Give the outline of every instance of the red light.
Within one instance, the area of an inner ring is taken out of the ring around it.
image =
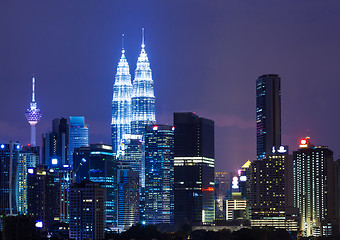
[[[215,190],[214,189],[213,187],[209,187],[205,189],[202,189],[202,191],[207,191],[211,192]]]
[[[307,140],[305,139],[301,139],[300,142],[301,145],[306,145],[307,144]]]
[[[28,147],[32,146],[30,145],[32,144],[27,144]]]

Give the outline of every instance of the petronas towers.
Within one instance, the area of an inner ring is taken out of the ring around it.
[[[144,36],[144,29],[142,29],[142,41],[140,54],[138,58],[133,83],[131,83],[131,77],[129,69],[129,65],[126,59],[124,47],[122,47],[122,54],[117,68],[117,72],[115,76],[115,82],[113,88],[112,111],[111,132],[113,152],[118,154],[123,139],[126,134],[142,135],[146,125],[155,124],[155,100],[151,68],[145,49]]]

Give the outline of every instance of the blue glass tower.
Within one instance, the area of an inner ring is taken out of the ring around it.
[[[123,46],[122,50],[122,54],[117,68],[117,72],[115,77],[115,81],[113,89],[112,110],[112,120],[111,125],[112,143],[113,153],[117,153],[119,149],[120,144],[124,134],[131,134],[131,116],[132,118],[131,109],[131,101],[132,91],[131,76],[129,72],[129,66],[127,60],[125,56],[125,51]]]
[[[133,83],[132,106],[132,115],[131,130],[132,134],[143,134],[145,130],[145,125],[150,125],[155,123],[155,104],[154,87],[154,83],[152,78],[152,74],[149,61],[145,50],[144,37],[144,27],[142,30],[142,46],[141,52],[138,58],[137,65],[135,72],[135,77]]]
[[[174,146],[174,127],[166,125],[152,125],[146,127],[145,134],[145,210],[146,222],[149,224],[158,224],[163,223],[174,224]]]
[[[69,142],[70,146],[69,149],[70,153],[69,154],[69,164],[73,166],[73,157],[74,149],[77,148],[84,146],[88,146],[89,144],[89,130],[88,125],[85,124],[85,118],[82,116],[70,116],[69,119]]]

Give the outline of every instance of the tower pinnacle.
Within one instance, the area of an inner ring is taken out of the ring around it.
[[[142,43],[141,47],[144,49],[145,48],[144,35],[144,28],[142,28]]]

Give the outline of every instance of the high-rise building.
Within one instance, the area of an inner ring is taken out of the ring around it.
[[[175,181],[174,185],[175,191],[175,224],[178,228],[185,223],[196,225],[211,223],[215,220],[214,174],[214,121],[199,117],[193,113],[188,112],[186,113],[174,113],[174,124],[175,128],[174,159]]]
[[[174,182],[174,127],[167,125],[150,125],[145,128],[145,204],[146,223],[151,224],[167,223],[172,224],[174,223],[174,192],[173,188]]]
[[[139,209],[139,173],[132,170],[130,166],[123,164],[119,164],[117,171],[117,177],[118,191],[117,195],[118,201],[118,226],[123,229],[127,229],[133,225],[138,223],[140,218],[139,219],[140,214]]]
[[[150,125],[156,123],[155,114],[155,104],[154,87],[154,83],[152,78],[152,74],[148,57],[145,50],[144,35],[144,27],[142,30],[142,39],[141,52],[138,58],[137,65],[135,72],[135,76],[133,82],[132,105],[132,112],[131,133],[143,135],[146,125]]]
[[[85,180],[80,183],[75,183],[71,185],[70,194],[70,212],[69,235],[70,239],[74,239],[81,240],[90,239],[97,240],[104,239],[105,219],[105,189],[98,183],[93,182]]]
[[[129,66],[125,54],[124,45],[122,48],[122,54],[117,68],[117,72],[115,76],[115,82],[113,88],[112,111],[111,131],[112,137],[112,147],[115,154],[118,152],[124,135],[131,133],[131,126],[132,114],[131,103],[132,91],[131,76],[129,70]]]
[[[310,138],[306,137],[300,141],[299,149],[294,152],[294,201],[295,207],[299,208],[300,214],[300,229],[304,236],[325,236],[335,234],[337,233],[336,212],[335,208],[336,190],[335,173],[336,175],[335,165],[333,158],[333,153],[328,147],[322,146],[315,146],[310,143]]]
[[[60,202],[59,198],[60,194],[60,185],[58,177],[53,170],[49,169],[46,165],[36,165],[36,168],[28,168],[27,183],[28,187],[27,191],[27,195],[28,213],[36,218],[37,221],[42,222],[42,229],[45,230],[52,225],[60,220]]]
[[[112,147],[111,145],[101,144],[90,144],[89,146],[85,147],[76,148],[74,152],[74,164],[75,178],[78,183],[85,179],[88,180],[99,183],[103,187],[105,191],[105,212],[106,218],[105,222],[107,227],[112,227],[117,225],[117,195],[116,191],[117,183],[117,173],[116,168],[115,157],[113,156]]]
[[[281,102],[280,81],[280,77],[275,74],[267,74],[259,77],[256,82],[256,119],[257,141],[257,160],[264,158],[269,154],[271,154],[272,148],[273,146],[277,148],[277,147],[281,146]]]
[[[27,198],[27,172],[29,168],[35,168],[38,163],[39,165],[39,147],[35,146],[25,146],[20,150],[19,155],[19,160],[17,164],[17,175],[16,198],[18,214],[26,215],[28,213]]]
[[[266,157],[252,162],[247,171],[247,183],[249,187],[247,187],[247,200],[249,204],[250,211],[251,225],[253,227],[261,227],[268,226],[285,229],[288,231],[298,231],[298,211],[292,207],[292,204],[289,199],[291,194],[292,186],[289,186],[288,176],[290,171],[293,171],[289,166],[293,156],[288,154],[288,148],[284,146],[280,146],[280,147],[272,149],[272,154],[267,154]]]
[[[31,127],[31,143],[30,141],[31,146],[36,146],[36,125],[41,118],[42,115],[39,108],[38,109],[37,104],[35,100],[35,79],[33,76],[32,81],[32,100],[30,104],[30,108],[28,109],[27,110],[25,116]]]
[[[43,134],[42,159],[42,163],[47,165],[49,168],[53,168],[63,166],[61,165],[69,164],[69,140],[70,140],[68,119],[63,118],[57,118],[52,121],[52,131],[47,133]]]
[[[131,169],[133,171],[137,172],[139,175],[139,183],[143,188],[145,185],[145,173],[144,168],[145,170],[144,153],[144,145],[143,136],[141,135],[137,135],[125,134],[124,136],[123,134],[122,146],[121,150],[117,156],[117,160],[125,165],[128,165]]]
[[[7,144],[0,144],[0,208],[3,214],[10,215],[17,214],[17,192],[18,186],[17,188],[18,183],[17,178],[17,165],[19,161],[19,155],[20,147],[19,143],[10,142]]]
[[[215,219],[218,220],[225,220],[226,218],[225,212],[224,209],[224,201],[226,197],[226,193],[229,188],[229,184],[228,173],[226,172],[215,172],[215,201],[216,199],[215,208]]]
[[[89,130],[88,125],[85,124],[85,118],[82,116],[70,116],[69,119],[69,145],[70,143],[69,152],[70,150],[69,157],[69,165],[73,165],[73,157],[74,149],[77,148],[84,146],[88,146],[89,144]]]

